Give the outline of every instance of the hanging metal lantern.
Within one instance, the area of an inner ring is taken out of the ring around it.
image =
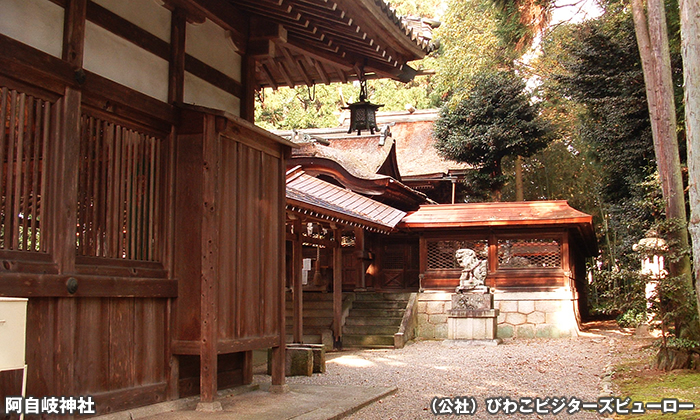
[[[367,86],[363,70],[361,70],[359,75],[360,81],[360,92],[359,101],[348,105],[342,109],[350,109],[350,126],[348,132],[349,133],[356,131],[359,136],[362,130],[370,130],[371,134],[374,134],[375,130],[378,130],[376,122],[376,112],[378,108],[385,105],[379,104],[373,104],[367,100]]]

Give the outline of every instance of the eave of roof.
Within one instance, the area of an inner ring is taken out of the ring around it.
[[[401,224],[409,228],[428,227],[448,227],[453,228],[479,226],[488,226],[548,224],[567,224],[592,223],[592,216],[571,208],[565,200],[552,201],[499,202],[429,205],[422,205],[419,210],[408,213]]]
[[[365,78],[388,78],[408,82],[418,73],[406,63],[422,58],[434,49],[431,36],[426,36],[425,31],[417,30],[415,22],[406,23],[382,0],[227,0],[228,4],[253,17],[264,19],[272,25],[280,25],[283,29],[278,35],[264,40],[265,50],[261,53],[256,67],[257,79],[260,86],[276,88],[283,86],[311,85],[317,83],[347,82],[359,79],[360,67],[364,65]]]
[[[306,174],[299,166],[288,171],[286,176],[287,182],[286,193],[288,209],[308,214],[318,218],[361,227],[369,230],[386,233],[390,233],[406,214],[402,211]]]
[[[476,228],[483,227],[495,227],[510,228],[559,226],[578,230],[590,255],[597,255],[597,245],[591,215],[581,212],[569,206],[567,201],[561,200],[551,201],[502,202],[423,205],[416,211],[408,213],[397,227],[412,230]]]

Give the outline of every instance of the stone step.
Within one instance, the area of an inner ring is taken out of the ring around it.
[[[352,308],[349,314],[349,318],[358,318],[367,317],[372,318],[395,317],[402,317],[406,309],[358,309]]]
[[[304,307],[302,312],[304,318],[321,317],[321,318],[326,317],[333,317],[333,311],[326,309],[309,309]],[[289,318],[293,317],[293,309],[287,309],[285,312],[285,317]]]
[[[304,334],[303,337],[302,341],[306,344],[322,344],[322,336],[319,334]],[[292,343],[293,341],[293,335],[287,332],[286,337],[286,343]]]
[[[330,328],[326,327],[304,327],[303,330],[304,336],[309,335],[314,336],[318,335],[320,337],[324,331],[330,331]],[[293,327],[288,325],[285,329],[285,333],[288,337],[293,335]]]
[[[343,335],[342,343],[344,347],[394,347],[394,339],[393,335],[354,335]]]
[[[343,327],[343,335],[387,335],[392,336],[398,331],[399,325],[347,325]]]
[[[355,301],[375,301],[380,300],[403,300],[407,301],[410,297],[411,293],[386,293],[364,292],[356,292],[355,297]]]
[[[304,302],[317,301],[327,301],[332,302],[333,300],[333,293],[311,292],[304,292],[303,295]]]
[[[357,301],[353,302],[353,309],[405,309],[407,305],[407,301],[399,300],[388,300],[386,301],[379,300],[375,301]]]
[[[399,326],[402,320],[402,317],[392,317],[381,316],[377,317],[350,317],[346,318],[346,324],[344,325],[350,326],[373,325],[394,325]]]
[[[333,301],[326,301],[320,300],[322,301],[309,300],[303,299],[303,305],[304,309],[322,309],[333,310]],[[288,310],[293,309],[294,302],[290,301],[286,301],[285,308]]]
[[[333,321],[333,316],[318,317],[304,316],[303,319],[303,323],[306,327],[306,325],[320,326],[325,325],[331,325]],[[293,316],[287,316],[286,319],[287,323],[290,324],[293,322]]]

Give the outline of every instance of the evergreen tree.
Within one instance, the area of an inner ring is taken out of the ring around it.
[[[503,173],[502,161],[505,156],[530,156],[548,145],[550,128],[547,122],[539,117],[539,106],[532,103],[530,95],[525,91],[525,82],[512,71],[481,72],[474,79],[474,89],[453,108],[446,106],[442,109],[440,118],[435,125],[436,148],[440,154],[446,158],[474,165],[473,180],[488,190],[492,200],[500,201],[500,192],[506,179]]]

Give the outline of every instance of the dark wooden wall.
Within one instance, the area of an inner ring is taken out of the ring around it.
[[[155,190],[167,191],[168,132],[151,129],[146,135],[142,121],[101,112],[97,119],[89,104],[90,98],[55,79],[41,78],[41,86],[0,74],[0,119],[9,122],[0,133],[2,184],[4,230],[0,247],[0,295],[28,297],[26,352],[28,368],[27,394],[35,397],[93,395],[99,414],[162,401],[167,398],[169,338],[168,306],[170,298],[176,296],[175,281],[166,275],[167,241],[164,237],[169,199]],[[144,136],[158,135],[161,147],[150,161],[153,170],[143,172],[143,153],[157,150],[138,142]],[[18,377],[15,372],[0,375],[0,396],[17,393]],[[71,292],[67,286],[69,281],[75,282],[77,289]],[[114,204],[115,212],[109,213],[108,204]]]
[[[205,110],[184,109],[182,113],[183,122],[177,138],[176,177],[175,190],[174,277],[178,279],[178,298],[174,305],[173,353],[179,356],[178,387],[182,395],[200,392],[198,369],[219,371],[214,380],[218,387],[251,382],[252,362],[249,351],[279,346],[283,341],[284,241],[284,167],[285,147],[241,124],[232,117]]]

